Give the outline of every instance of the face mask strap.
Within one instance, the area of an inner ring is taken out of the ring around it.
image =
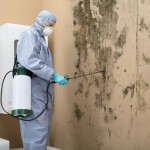
[[[41,22],[44,27],[47,27],[48,25],[45,25],[45,24],[48,24],[45,21],[38,17],[37,17],[37,20],[39,20],[41,24]],[[54,24],[52,23],[51,20],[49,24]],[[45,24],[44,23],[45,23]]]
[[[40,21],[40,23],[42,23],[43,26],[46,27],[46,25],[45,24],[47,24],[41,18],[37,17],[37,20]],[[44,24],[45,23],[45,24]]]
[[[43,30],[44,28],[40,25],[37,23],[34,24]]]

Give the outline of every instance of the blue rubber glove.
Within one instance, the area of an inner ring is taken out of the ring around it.
[[[66,78],[55,73],[52,75],[51,81],[54,82],[58,83],[60,85],[66,85],[68,82]]]

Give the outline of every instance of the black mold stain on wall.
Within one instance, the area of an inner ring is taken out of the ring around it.
[[[144,53],[143,55],[143,59],[146,64],[150,64],[150,58],[146,57]]]
[[[78,83],[78,88],[76,92],[75,93],[76,96],[79,92],[81,94],[82,93],[83,95],[83,85],[84,87],[83,82],[84,81]]]
[[[78,57],[75,64],[76,73],[80,74],[86,72],[83,70],[87,70],[86,66],[90,59],[91,53],[94,53],[95,59],[89,62],[96,67],[92,68],[88,68],[90,73],[90,70],[95,71],[104,70],[106,71],[105,75],[100,77],[96,76],[87,79],[82,82],[83,86],[82,87],[80,82],[78,88],[75,94],[83,94],[87,99],[90,94],[91,88],[96,87],[99,92],[95,92],[95,107],[100,108],[105,108],[107,102],[111,97],[111,87],[109,91],[107,89],[108,84],[106,83],[113,78],[113,66],[114,66],[112,50],[112,45],[106,44],[106,40],[111,40],[115,48],[117,46],[122,48],[126,42],[126,33],[127,27],[126,29],[126,25],[117,39],[118,32],[116,27],[118,19],[118,15],[115,10],[115,7],[118,1],[114,0],[78,0],[75,5],[73,9],[73,13],[74,21],[73,19],[74,27],[74,33],[73,33],[75,41],[75,47],[77,51],[77,55]],[[89,83],[91,84],[87,91],[83,88],[86,87],[90,84]],[[98,10],[96,12],[95,6]],[[119,57],[118,55],[114,57]],[[91,7],[94,6],[94,9]]]
[[[119,33],[117,29],[118,15],[116,11],[117,0],[76,0],[76,4],[73,9],[73,13],[74,19],[73,21],[74,25],[74,33],[73,33],[75,41],[75,46],[77,53],[77,57],[75,65],[76,73],[81,74],[88,73],[101,70],[106,70],[105,74],[101,75],[92,75],[91,77],[85,78],[81,81],[79,81],[78,88],[75,93],[75,95],[80,94],[86,98],[90,97],[91,91],[96,93],[92,100],[94,105],[97,109],[103,109],[104,113],[104,119],[103,117],[105,123],[109,123],[118,119],[113,108],[109,108],[109,102],[111,98],[113,91],[114,85],[116,84],[114,79],[113,72],[116,61],[123,55],[123,49],[126,43],[128,28],[125,24],[123,28]],[[124,92],[131,92],[131,98],[134,94],[134,84],[130,90],[129,86]],[[91,54],[96,57],[91,59]],[[90,68],[90,64],[94,65],[94,67]],[[81,118],[77,115],[78,120]],[[82,81],[82,86],[80,85]],[[94,9],[91,7],[94,6]],[[94,10],[98,10],[97,12]],[[94,88],[96,89],[94,92]],[[89,70],[89,72],[86,71]],[[87,103],[87,101],[84,102]]]
[[[85,97],[87,98],[88,97],[90,92],[89,89],[85,92]]]
[[[141,112],[145,112],[147,110],[148,106],[147,100],[145,100],[144,96],[146,91],[149,89],[149,84],[145,81],[143,79],[142,73],[140,76],[139,74],[139,79],[137,83],[137,89],[138,87],[137,96],[138,97],[137,104],[137,111]]]
[[[139,25],[140,27],[139,31],[143,31],[145,29],[147,32],[149,29],[149,28],[145,22],[145,21],[144,17],[142,17]]]
[[[139,85],[137,86],[141,89],[139,90],[143,90],[144,92],[149,89],[149,85],[146,81],[145,82],[141,76],[137,84]]]
[[[108,127],[108,132],[110,139],[111,137],[111,131]]]
[[[105,101],[101,95],[103,94],[101,94],[95,93],[95,100],[96,98],[95,103],[95,107],[102,108],[106,105],[104,105],[104,101]]]
[[[117,117],[115,113],[115,112],[116,111],[111,108],[107,108],[109,109],[106,109],[106,113],[104,115],[104,119],[105,123],[109,123],[113,121],[116,121],[117,119]]]
[[[87,60],[89,55],[88,50],[88,45],[90,46],[90,50],[94,51],[96,59],[96,62],[99,68],[97,69],[104,69],[107,62],[105,61],[108,61],[104,59],[105,55],[107,55],[108,47],[102,46],[102,43],[107,39],[114,40],[114,36],[115,38],[117,33],[116,27],[116,24],[118,19],[118,15],[117,14],[114,10],[114,6],[117,4],[116,0],[110,0],[104,1],[106,0],[94,1],[93,3],[99,10],[98,15],[102,18],[97,18],[97,17],[93,15],[91,5],[89,5],[93,2],[89,0],[80,0],[76,6],[74,8],[74,23],[75,31],[74,29],[75,44],[76,50],[77,48],[78,58],[76,64],[76,68],[78,71],[82,71],[82,66]],[[111,49],[110,47],[109,50]]]
[[[119,37],[118,36],[115,46],[116,44],[116,50],[113,55],[114,59],[117,60],[123,55],[123,50],[122,50],[124,46],[126,43],[127,33],[128,29],[127,25],[125,25],[120,34]]]
[[[83,117],[84,113],[80,111],[82,110],[79,109],[79,106],[76,104],[74,104],[75,110],[74,109],[74,114],[78,121]]]
[[[130,92],[131,94],[131,98],[133,98],[134,94],[135,84],[134,84],[130,86],[128,86],[123,90],[123,94],[125,98]]]
[[[146,111],[148,107],[148,103],[145,101],[144,97],[142,97],[139,93],[138,95],[137,108],[137,110],[141,112],[145,112]]]
[[[123,47],[126,43],[127,29],[128,31],[126,24],[125,26],[121,32],[121,33],[118,38],[116,45],[118,47],[123,48]]]
[[[114,54],[114,59],[116,60],[120,58],[123,54],[123,51],[115,51]]]

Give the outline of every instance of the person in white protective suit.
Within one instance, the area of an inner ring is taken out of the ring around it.
[[[19,39],[17,46],[17,60],[21,65],[27,69],[32,72],[31,83],[31,104],[32,112],[31,116],[25,118],[30,119],[31,119],[39,115],[45,107],[47,99],[47,94],[46,90],[48,83],[53,81],[59,84],[60,85],[66,85],[68,81],[67,82],[66,78],[55,73],[54,68],[53,70],[52,58],[51,54],[47,46],[44,36],[47,36],[51,34],[54,26],[56,22],[56,17],[50,12],[46,10],[44,10],[39,13],[33,25],[28,29],[22,33]],[[52,114],[53,104],[53,84],[50,84],[48,96],[49,100],[48,105],[46,109],[42,115],[36,119],[32,121],[20,121],[20,125],[22,141],[23,141],[24,150],[45,150],[48,144],[49,137],[50,133],[50,127]]]

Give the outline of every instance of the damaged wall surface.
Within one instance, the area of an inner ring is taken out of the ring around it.
[[[98,71],[105,70],[105,73],[101,73],[81,78],[70,80],[68,85],[64,87],[56,86],[55,91],[54,114],[53,119],[51,139],[50,144],[64,150],[150,150],[150,104],[149,100],[150,96],[150,91],[149,87],[150,81],[150,55],[149,51],[150,43],[150,20],[149,16],[150,10],[150,0],[85,0],[65,0],[62,2],[58,0],[48,2],[45,0],[43,5],[55,13],[58,20],[54,34],[54,62],[56,71],[61,74],[67,74],[69,77]]]

